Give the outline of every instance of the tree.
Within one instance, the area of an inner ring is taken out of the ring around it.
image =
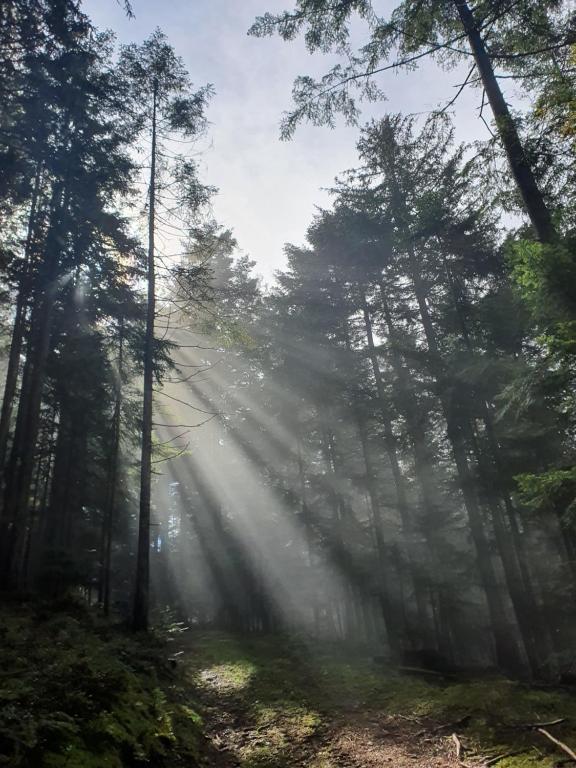
[[[121,115],[117,75],[109,65],[110,37],[94,34],[85,17],[72,4],[53,17],[51,8],[42,9],[48,33],[45,48],[40,47],[26,63],[29,69],[23,71],[23,122],[32,132],[30,143],[36,182],[33,187],[23,257],[15,256],[14,272],[21,276],[13,336],[13,361],[26,341],[16,420],[8,461],[4,468],[5,486],[2,513],[3,581],[18,582],[36,457],[35,448],[40,427],[48,367],[57,344],[55,326],[61,309],[74,295],[69,293],[70,285],[78,286],[101,269],[104,280],[116,280],[122,269],[109,250],[131,259],[136,244],[126,233],[126,223],[113,206],[128,191],[133,167],[125,152],[128,140],[127,122]],[[13,365],[5,394],[4,421],[5,431],[15,393],[14,378],[19,366]],[[32,115],[44,108],[45,114],[40,126],[31,120]]]
[[[132,103],[134,111],[139,110],[143,125],[150,128],[150,159],[148,227],[146,329],[144,348],[142,443],[138,552],[133,623],[135,630],[146,630],[148,625],[149,595],[150,518],[151,492],[153,399],[156,346],[154,328],[156,320],[156,291],[155,246],[158,169],[157,165],[160,141],[169,139],[171,134],[190,139],[198,136],[205,126],[204,109],[212,89],[206,87],[194,92],[182,62],[176,55],[163,34],[158,30],[140,46],[127,46],[122,50],[121,64],[133,84]],[[178,158],[171,171],[179,189],[179,204],[192,217],[205,199],[207,189],[197,181],[195,164],[186,158]]]
[[[275,15],[269,13],[257,19],[249,33],[260,36],[278,33],[284,40],[290,40],[303,31],[310,52],[333,50],[347,58],[347,65],[338,64],[318,82],[309,77],[297,78],[294,90],[295,110],[286,116],[283,123],[283,136],[290,137],[300,119],[308,119],[317,124],[333,124],[335,112],[343,112],[349,121],[355,121],[359,112],[349,89],[356,85],[363,97],[373,100],[383,97],[374,77],[386,70],[411,67],[423,57],[433,56],[447,62],[474,61],[461,88],[470,83],[480,83],[493,113],[497,131],[525,210],[540,241],[546,244],[557,239],[548,203],[541,192],[532,164],[497,79],[495,65],[507,67],[518,59],[540,61],[571,44],[574,38],[573,19],[569,12],[557,17],[557,2],[541,3],[531,0],[503,8],[500,2],[482,2],[472,10],[465,0],[454,0],[450,3],[433,3],[425,8],[420,4],[407,1],[397,5],[388,18],[381,17],[368,0],[345,0],[335,3],[300,0],[294,11]],[[349,25],[353,13],[358,14],[368,29],[369,40],[356,52],[351,51]]]

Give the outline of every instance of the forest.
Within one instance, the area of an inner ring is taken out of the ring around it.
[[[568,0],[286,0],[287,11],[263,0],[248,32],[256,56],[303,44],[299,69],[319,60],[323,74],[296,78],[275,138],[296,153],[292,139],[307,125],[326,133],[344,123],[355,131],[355,164],[324,180],[330,202],[316,207],[269,282],[235,236],[235,222],[218,220],[207,152],[219,87],[196,80],[181,49],[158,27],[137,43],[94,25],[80,0],[5,0],[0,3],[0,578],[0,764],[15,768],[286,767],[547,768],[576,762],[576,12]],[[424,70],[452,85],[450,100],[419,113],[388,111],[386,88],[399,70],[415,85]],[[463,93],[475,98],[479,137],[463,140],[457,123]],[[150,2],[104,0],[130,25]],[[279,177],[275,206],[290,215]]]

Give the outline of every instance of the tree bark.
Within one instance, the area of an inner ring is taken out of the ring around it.
[[[391,420],[386,409],[386,397],[383,380],[375,347],[373,335],[372,323],[365,295],[362,295],[362,306],[365,330],[368,347],[368,352],[372,367],[380,406],[380,416],[384,429],[385,449],[392,472],[396,494],[396,499],[404,536],[406,542],[407,558],[410,568],[410,575],[413,586],[418,616],[418,628],[426,645],[426,638],[429,626],[429,617],[425,594],[427,590],[418,573],[419,560],[414,551],[414,542],[415,530],[408,504],[405,481],[401,469],[396,449]]]
[[[111,557],[118,474],[118,463],[119,459],[122,395],[123,355],[124,325],[121,318],[119,332],[119,342],[115,404],[112,423],[112,442],[110,453],[107,477],[107,490],[102,531],[101,558],[101,571],[98,597],[103,609],[104,615],[109,616],[111,576]]]
[[[442,556],[439,552],[437,535],[438,521],[437,517],[440,507],[437,487],[430,470],[431,458],[428,452],[424,426],[420,421],[418,414],[418,404],[411,385],[409,372],[403,362],[398,342],[398,337],[392,317],[383,281],[380,279],[379,285],[381,304],[386,331],[391,349],[391,364],[401,392],[407,403],[403,414],[414,457],[414,471],[417,483],[420,489],[420,500],[424,518],[421,527],[432,562],[432,570],[437,582],[430,585],[435,591],[435,598],[431,603],[438,602],[438,615],[443,616],[442,633],[437,633],[437,642],[439,650],[446,659],[454,658],[450,634],[446,629],[446,621],[451,615],[450,607],[451,599],[444,581],[445,566]]]
[[[473,448],[483,485],[498,548],[503,567],[507,585],[532,673],[537,675],[552,652],[550,638],[537,601],[517,520],[517,514],[507,489],[500,447],[496,435],[493,418],[486,401],[481,396],[476,398],[481,419],[484,425],[490,456],[486,456],[474,429],[471,430]],[[460,332],[467,351],[470,355],[474,354],[473,342],[469,334],[462,303],[464,299],[446,258],[443,258],[444,265]],[[504,504],[507,520],[504,519],[500,501]]]
[[[499,137],[505,150],[513,177],[520,193],[526,210],[539,240],[543,243],[552,243],[557,237],[551,216],[525,151],[516,126],[495,75],[492,63],[474,16],[466,0],[453,0],[455,4],[477,66],[487,98],[494,116]]]
[[[138,542],[133,620],[133,630],[138,631],[148,630],[149,596],[150,528],[151,512],[151,478],[153,387],[155,303],[155,213],[156,191],[157,116],[158,82],[154,81],[153,89],[152,133],[151,148],[150,197],[148,230],[147,301],[146,326],[144,358],[141,464]]]
[[[31,247],[38,204],[41,175],[40,167],[38,167],[35,180],[29,215],[27,233],[24,251],[24,268],[19,285],[8,362],[0,419],[0,471],[4,479],[5,466],[7,454],[10,425],[17,387],[21,353],[24,339],[26,318],[26,311],[30,293],[31,265]]]
[[[367,431],[362,415],[355,408],[355,416],[359,434],[365,468],[368,494],[370,505],[371,524],[376,550],[378,569],[378,599],[390,650],[394,661],[400,662],[401,654],[405,647],[405,624],[403,612],[398,610],[390,594],[388,581],[387,554],[387,549],[384,537],[381,511],[375,481],[375,471],[369,449]]]

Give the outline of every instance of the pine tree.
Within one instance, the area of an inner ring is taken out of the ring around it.
[[[156,343],[154,330],[156,319],[156,276],[155,257],[156,211],[158,183],[158,160],[161,141],[175,134],[188,139],[198,136],[205,126],[204,109],[211,91],[209,87],[194,92],[182,62],[178,58],[162,33],[158,30],[140,46],[128,46],[123,49],[121,65],[133,84],[131,96],[134,111],[139,111],[144,126],[150,129],[150,160],[148,222],[146,329],[144,348],[142,440],[138,550],[133,625],[135,630],[146,630],[148,625],[151,485],[153,412],[153,395],[155,372]],[[170,171],[179,188],[180,206],[189,215],[193,216],[204,200],[207,190],[198,183],[195,163],[180,157]]]

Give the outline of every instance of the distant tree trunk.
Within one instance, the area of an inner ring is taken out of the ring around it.
[[[14,435],[7,470],[0,542],[0,582],[9,587],[17,586],[19,562],[18,558],[22,551],[23,522],[28,505],[36,454],[36,448],[40,419],[40,413],[51,335],[53,310],[59,285],[58,276],[59,254],[61,250],[62,225],[61,220],[68,207],[68,194],[64,184],[60,183],[54,188],[52,195],[49,231],[46,240],[44,257],[36,276],[36,284],[34,289],[28,342]]]
[[[306,540],[307,565],[311,576],[311,585],[312,594],[311,599],[315,634],[318,636],[320,627],[320,617],[317,592],[315,587],[314,578],[314,558],[313,537],[312,522],[308,505],[307,500],[306,478],[302,450],[302,441],[299,428],[299,425],[296,425],[297,433],[296,439],[297,443],[297,456],[298,478],[301,508],[300,509],[304,525]]]
[[[0,418],[0,472],[4,475],[10,426],[20,367],[20,360],[25,331],[27,305],[30,295],[32,263],[31,248],[38,205],[41,176],[40,166],[37,168],[29,215],[27,233],[24,249],[24,259],[23,272],[19,283],[11,341]]]
[[[124,324],[121,317],[119,331],[119,340],[115,404],[112,422],[112,443],[110,449],[106,488],[106,500],[102,527],[101,556],[101,569],[98,600],[102,607],[105,616],[109,615],[111,574],[111,557],[118,475],[118,468],[121,426],[122,391]]]
[[[443,361],[428,306],[426,289],[422,279],[422,270],[413,241],[409,240],[406,245],[409,273],[431,362],[432,372],[436,380],[438,395],[447,428],[447,436],[450,444],[476,555],[476,561],[482,587],[486,598],[497,661],[502,668],[517,673],[523,668],[517,643],[509,625],[506,609],[493,561],[490,544],[486,534],[482,512],[476,495],[474,478],[469,465],[466,439],[469,428],[457,415],[449,398]],[[398,182],[395,164],[394,145],[390,144],[383,159],[391,185],[391,203],[395,219],[410,231],[410,215]]]
[[[507,488],[500,447],[496,436],[493,419],[486,401],[481,396],[475,398],[483,422],[491,457],[485,456],[478,437],[472,428],[472,442],[476,460],[484,486],[498,549],[503,565],[506,581],[532,672],[537,675],[552,650],[548,631],[542,619],[541,611],[535,594],[514,507]],[[463,299],[447,260],[443,258],[444,266],[462,339],[469,354],[474,355],[474,349],[465,318],[462,303]],[[501,500],[506,511],[507,525],[497,495]]]
[[[350,587],[351,581],[356,581],[359,577],[352,562],[352,555],[344,543],[343,532],[343,525],[345,513],[345,501],[338,487],[340,475],[338,471],[334,435],[331,429],[327,426],[331,419],[325,414],[320,420],[324,422],[322,429],[322,449],[326,470],[330,479],[327,486],[332,510],[332,527],[330,535],[330,542],[336,562],[344,575],[343,585],[340,591],[341,609],[339,613],[343,638],[349,637],[351,633],[352,597]]]
[[[450,616],[450,605],[454,601],[448,593],[443,575],[447,569],[439,550],[437,534],[439,513],[441,508],[438,497],[438,489],[430,468],[431,460],[426,443],[425,427],[419,416],[419,408],[412,386],[409,373],[403,361],[399,346],[398,335],[392,317],[384,284],[380,279],[379,286],[382,311],[387,335],[391,350],[391,364],[398,384],[399,390],[406,403],[403,414],[414,457],[414,472],[420,493],[423,516],[421,527],[432,563],[432,571],[438,583],[429,586],[436,591],[431,603],[438,603],[437,615],[443,618],[441,634],[436,633],[438,647],[444,658],[453,658],[453,653],[450,632],[446,631],[448,620]]]
[[[49,524],[45,544],[47,550],[57,550],[61,551],[68,548],[67,518],[72,492],[72,484],[73,464],[79,458],[75,444],[76,422],[70,408],[66,395],[60,398],[58,431],[56,441],[53,478],[48,508]]]
[[[394,661],[399,662],[406,643],[406,630],[403,610],[399,610],[390,592],[388,558],[387,548],[383,533],[383,524],[381,510],[375,480],[375,470],[370,452],[366,427],[363,417],[356,407],[355,416],[362,450],[368,494],[370,505],[371,525],[376,549],[378,574],[378,600],[391,654]]]
[[[392,421],[387,411],[384,383],[374,342],[372,323],[365,295],[362,295],[362,306],[369,358],[372,366],[380,406],[379,411],[382,424],[384,428],[384,437],[385,449],[392,472],[396,494],[396,500],[406,543],[407,557],[410,568],[410,576],[413,586],[418,615],[418,629],[425,643],[429,628],[429,616],[426,598],[427,588],[420,577],[418,570],[420,564],[414,550],[414,540],[415,534],[412,516],[408,503],[405,483],[396,449],[396,440],[393,433]],[[414,634],[411,629],[410,634]]]
[[[148,224],[148,274],[146,328],[144,358],[141,469],[140,498],[137,557],[133,622],[133,630],[144,631],[148,630],[149,596],[150,526],[151,518],[151,477],[153,396],[155,300],[155,213],[156,191],[157,116],[158,82],[154,81],[153,93],[149,219]]]
[[[557,238],[550,213],[535,178],[534,173],[526,154],[516,126],[495,75],[492,63],[474,16],[466,0],[453,0],[457,10],[471,49],[489,102],[494,116],[498,133],[506,153],[513,176],[524,203],[526,210],[539,240],[544,243],[550,243]]]

